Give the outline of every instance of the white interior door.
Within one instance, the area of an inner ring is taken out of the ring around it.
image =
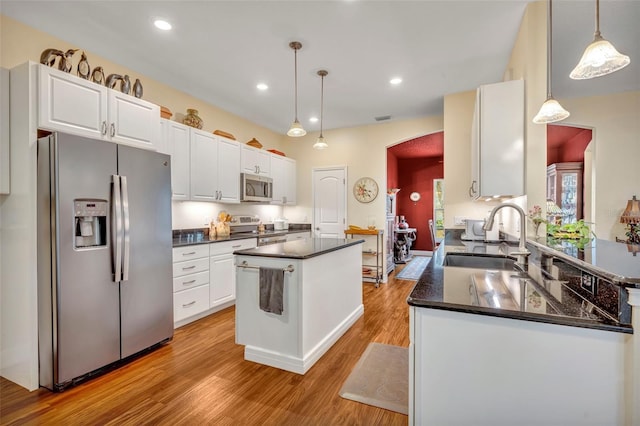
[[[344,238],[344,230],[346,226],[346,167],[336,167],[332,168],[319,168],[313,170],[313,201],[314,211],[313,215],[314,237],[325,238]]]

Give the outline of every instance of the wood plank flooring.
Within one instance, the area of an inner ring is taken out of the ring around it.
[[[30,392],[4,379],[0,379],[0,424],[105,425],[205,425],[406,425],[408,418],[404,415],[341,398],[338,392],[369,343],[374,342],[409,347],[408,307],[406,299],[416,281],[394,280],[397,268],[387,283],[376,288],[371,284],[363,284],[364,316],[303,376],[243,360],[243,347],[234,343],[234,307],[229,308],[176,330],[173,341],[121,368],[61,393],[55,394],[43,389]]]

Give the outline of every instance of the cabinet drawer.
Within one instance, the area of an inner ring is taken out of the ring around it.
[[[173,276],[174,278],[189,274],[192,274],[209,270],[209,264],[208,257],[204,257],[206,258],[192,260],[183,262],[177,262],[173,263]]]
[[[195,287],[209,283],[209,271],[204,271],[198,273],[186,275],[174,278],[173,283],[173,291],[176,292]]]
[[[201,245],[196,245],[180,247],[173,248],[173,262],[180,262],[194,259],[203,258],[209,256],[209,244],[199,244]]]
[[[250,239],[246,239],[216,243],[210,243],[210,254],[211,256],[223,254],[231,254],[235,251],[244,249],[253,248],[257,246],[257,238],[252,238]]]
[[[174,323],[197,314],[206,310],[209,308],[209,284],[204,285],[174,293]]]

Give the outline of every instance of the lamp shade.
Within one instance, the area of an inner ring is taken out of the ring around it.
[[[553,200],[547,199],[546,204],[547,216],[553,216],[557,217],[559,216],[563,216],[564,214],[562,210]]]
[[[323,150],[321,149],[325,149],[329,146],[328,145],[325,141],[323,136],[319,136],[317,140],[313,146],[314,149]]]
[[[301,125],[297,119],[292,123],[292,124],[290,128],[287,133],[288,136],[293,137],[300,137],[306,135],[306,132]]]
[[[598,34],[590,45],[585,50],[579,62],[570,74],[570,78],[578,80],[585,79],[589,79],[609,74],[621,69],[629,65],[630,61],[629,57],[617,51],[613,45]]]
[[[551,123],[563,120],[570,116],[570,113],[563,108],[558,101],[551,97],[548,97],[541,107],[539,111],[533,120],[534,123],[539,124]]]
[[[640,223],[640,200],[636,199],[636,195],[630,200],[628,200],[627,205],[625,209],[620,218],[620,223],[629,224],[636,224]]]

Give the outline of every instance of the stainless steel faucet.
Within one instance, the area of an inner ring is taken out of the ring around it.
[[[497,211],[506,207],[512,207],[520,214],[520,226],[519,247],[517,252],[510,253],[516,256],[517,262],[525,271],[527,266],[527,258],[530,254],[526,247],[526,215],[523,209],[519,206],[513,203],[505,203],[497,206],[492,210],[484,226],[484,229],[492,229]]]

